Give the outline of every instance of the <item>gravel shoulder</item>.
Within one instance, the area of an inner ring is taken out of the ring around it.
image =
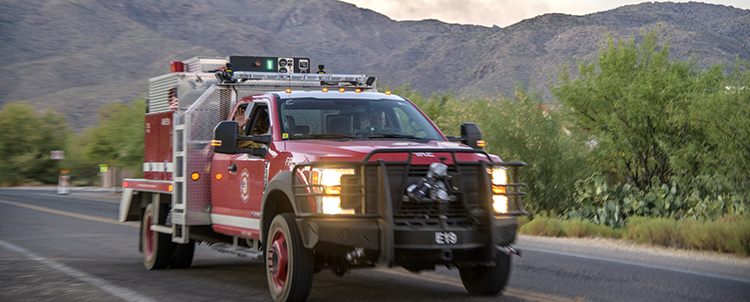
[[[524,249],[534,251],[568,255],[597,260],[617,262],[664,269],[727,279],[750,283],[750,258],[716,252],[674,249],[640,244],[625,240],[594,238],[555,238],[523,235],[519,234],[516,241],[516,245],[523,253]]]

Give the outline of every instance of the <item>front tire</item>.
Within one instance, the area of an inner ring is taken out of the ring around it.
[[[509,278],[511,262],[510,255],[497,250],[496,266],[479,266],[463,267],[459,269],[462,282],[466,290],[472,295],[497,295],[505,286]]]
[[[303,301],[307,299],[311,289],[314,270],[314,258],[311,250],[304,247],[300,233],[295,222],[294,214],[284,213],[276,216],[271,222],[264,246],[266,271],[269,289],[274,301]]]

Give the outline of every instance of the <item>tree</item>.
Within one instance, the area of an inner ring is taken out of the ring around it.
[[[683,62],[670,58],[669,40],[661,41],[660,28],[626,40],[615,40],[609,35],[595,63],[578,62],[578,77],[572,80],[565,65],[562,69],[558,81],[558,86],[553,87],[553,95],[572,110],[577,131],[586,131],[594,146],[593,153],[597,160],[599,170],[607,174],[617,182],[628,182],[641,189],[648,189],[655,178],[666,184],[676,175],[687,178],[694,177],[701,163],[700,156],[709,146],[705,146],[706,130],[691,123],[687,109],[696,95],[710,95],[720,89],[723,77],[720,65],[715,66],[708,70],[698,70],[695,57]]]
[[[111,166],[126,167],[138,171],[142,170],[144,146],[144,129],[145,99],[138,99],[127,105],[112,103],[100,110],[98,121],[99,125],[87,128],[84,132],[86,139],[84,150],[85,157],[90,160],[105,163]]]
[[[533,93],[527,93],[523,87],[518,86],[512,98],[499,95],[492,98],[467,97],[459,100],[453,98],[451,94],[433,95],[427,100],[406,89],[410,96],[445,134],[459,136],[460,124],[464,122],[474,122],[482,129],[483,137],[487,144],[485,149],[490,153],[499,155],[503,161],[525,161],[528,165],[520,170],[520,181],[529,184],[524,190],[530,193],[524,199],[526,210],[532,213],[551,211],[560,213],[567,208],[572,200],[573,185],[576,180],[587,176],[589,172],[585,165],[587,150],[577,145],[567,134],[563,126],[562,114],[550,110],[539,102],[539,97]]]
[[[731,74],[727,77],[722,89],[714,93],[696,96],[692,101],[689,115],[694,126],[707,129],[706,134],[706,146],[710,148],[709,152],[704,152],[699,159],[703,164],[700,173],[704,178],[711,176],[712,180],[707,185],[733,191],[742,190],[743,184],[745,188],[746,200],[750,195],[750,177],[746,171],[750,171],[750,63],[746,61],[738,61]]]
[[[42,114],[36,113],[34,107],[25,102],[7,103],[0,112],[0,183],[16,185],[28,180],[40,181],[46,183],[53,183],[57,181],[59,171],[57,161],[50,158],[50,151],[57,150],[64,150],[70,133],[65,122],[65,117],[49,108]]]

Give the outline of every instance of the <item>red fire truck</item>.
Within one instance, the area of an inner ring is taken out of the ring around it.
[[[375,78],[362,75],[325,74],[322,67],[311,74],[309,58],[248,57],[198,57],[182,62],[172,62],[172,73],[150,79],[145,128],[144,179],[126,179],[120,207],[120,221],[141,221],[140,247],[147,270],[190,267],[196,243],[204,243],[214,249],[264,261],[270,293],[275,301],[305,300],[309,295],[314,274],[326,268],[340,276],[354,268],[401,266],[410,271],[433,270],[437,265],[458,269],[466,290],[473,295],[493,295],[502,291],[508,279],[517,226],[516,216],[526,214],[522,207],[518,168],[526,164],[519,162],[506,162],[482,150],[481,130],[473,123],[461,124],[461,137],[446,137],[413,103],[402,97],[377,90]]]

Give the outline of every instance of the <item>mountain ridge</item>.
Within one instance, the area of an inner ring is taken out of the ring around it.
[[[732,67],[736,57],[750,60],[750,11],[727,6],[701,3],[646,2],[580,16],[555,13],[541,15],[501,28],[446,23],[436,20],[396,21],[374,11],[334,0],[222,1],[195,0],[187,3],[175,0],[70,0],[5,0],[0,6],[0,73],[0,105],[16,101],[26,101],[40,108],[52,108],[66,115],[73,130],[78,131],[96,124],[96,111],[110,102],[126,103],[146,95],[147,79],[169,72],[169,62],[183,60],[196,56],[261,55],[310,57],[313,65],[324,64],[327,71],[335,73],[360,73],[376,76],[381,87],[410,83],[411,87],[426,94],[450,91],[466,95],[489,96],[499,93],[510,94],[518,83],[539,91],[545,101],[554,102],[549,89],[561,64],[574,63],[576,59],[594,60],[607,32],[617,38],[627,38],[641,31],[660,27],[668,31],[674,58],[684,60],[695,54],[703,68],[719,63]]]

